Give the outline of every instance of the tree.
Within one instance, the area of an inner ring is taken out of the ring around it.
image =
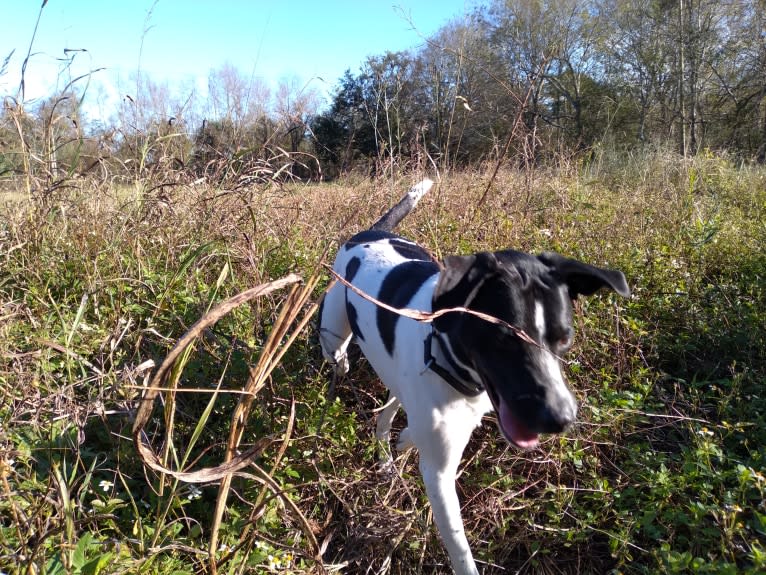
[[[333,101],[329,110],[314,117],[311,123],[311,129],[314,136],[316,153],[324,165],[325,174],[329,177],[334,177],[352,168],[355,160],[359,157],[372,157],[376,152],[376,130],[370,119],[365,101],[362,77],[353,75],[348,69],[341,79],[333,97]]]
[[[281,133],[285,135],[289,143],[289,152],[294,153],[301,151],[301,146],[307,135],[311,118],[315,116],[319,106],[319,95],[312,87],[303,83],[296,77],[281,79],[277,91],[274,109]]]
[[[118,133],[114,154],[121,164],[127,168],[134,177],[142,177],[148,172],[166,173],[168,168],[175,170],[183,168],[190,159],[192,145],[190,135],[193,119],[196,115],[197,94],[193,86],[186,86],[182,92],[174,93],[169,84],[156,82],[144,74],[137,74],[133,79],[135,83],[130,92],[123,90],[125,94],[117,110]]]

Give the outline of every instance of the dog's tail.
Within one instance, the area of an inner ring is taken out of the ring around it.
[[[426,178],[417,184],[415,184],[401,200],[372,225],[370,229],[375,230],[390,232],[398,225],[403,218],[413,210],[421,198],[430,190],[434,183],[431,179]]]

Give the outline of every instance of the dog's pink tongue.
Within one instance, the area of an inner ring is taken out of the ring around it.
[[[514,444],[523,449],[530,449],[536,447],[539,442],[539,435],[533,432],[525,425],[515,417],[511,413],[505,402],[500,401],[499,411],[498,415],[501,427]]]

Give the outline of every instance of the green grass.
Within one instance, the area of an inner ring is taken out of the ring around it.
[[[766,571],[766,395],[762,384],[766,379],[766,172],[709,155],[685,162],[670,155],[654,154],[632,158],[600,157],[588,165],[532,174],[502,173],[477,211],[487,180],[482,173],[451,173],[403,224],[401,231],[442,254],[509,247],[533,251],[548,249],[624,270],[635,295],[628,301],[605,293],[576,304],[577,336],[567,373],[581,405],[581,422],[563,437],[549,437],[535,453],[519,453],[506,446],[490,421],[478,430],[466,451],[459,486],[469,540],[486,573],[760,573]],[[217,486],[177,483],[143,468],[129,436],[149,360],[158,365],[179,338],[213,303],[293,270],[307,277],[328,243],[368,224],[415,180],[415,175],[392,183],[347,180],[331,184],[265,186],[234,194],[203,186],[177,186],[139,194],[82,181],[40,202],[14,198],[0,216],[0,571],[7,573],[197,573],[208,567],[207,548]],[[386,393],[362,359],[328,397],[329,371],[322,365],[313,333],[305,333],[292,347],[255,401],[244,443],[269,435],[277,440],[257,460],[302,512],[323,549],[326,566],[353,573],[389,567],[391,573],[447,572],[446,557],[433,526],[412,452],[397,460],[400,475],[393,480],[376,473],[373,410],[383,404]],[[235,478],[217,552],[220,573],[320,572],[301,527],[282,499],[253,479]],[[286,294],[279,293],[236,309],[200,339],[181,377],[180,388],[212,390],[222,377],[225,390],[242,388]],[[223,456],[235,394],[221,393],[200,431],[196,426],[211,399],[208,393],[178,392],[170,454],[188,458],[189,470],[218,464]],[[168,437],[162,406],[158,404],[147,433],[157,450]],[[282,458],[278,454],[293,402],[298,419]]]

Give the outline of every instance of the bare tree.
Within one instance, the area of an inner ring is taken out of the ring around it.
[[[311,118],[315,116],[319,107],[320,98],[318,92],[309,84],[305,83],[295,76],[281,79],[278,86],[274,103],[274,110],[281,134],[287,135],[290,153],[298,153],[306,137]]]

